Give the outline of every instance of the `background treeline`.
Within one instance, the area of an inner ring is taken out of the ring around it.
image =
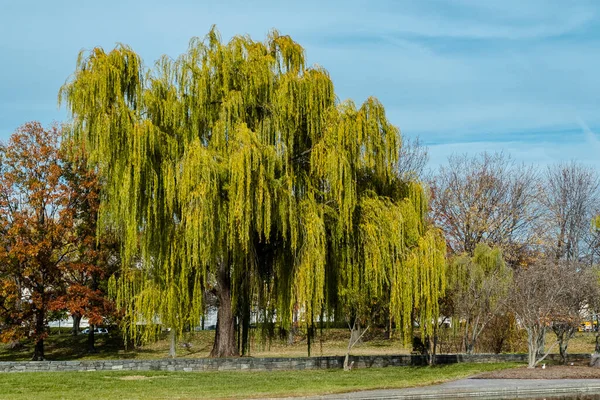
[[[488,331],[499,330],[509,337],[517,321],[527,332],[531,356],[541,354],[537,359],[530,359],[531,366],[543,358],[545,333],[551,330],[556,333],[561,353],[566,354],[568,341],[584,318],[593,319],[597,308],[598,289],[597,264],[599,234],[594,222],[598,214],[599,176],[595,169],[573,162],[542,166],[530,166],[515,162],[508,154],[485,154],[454,156],[427,177],[432,192],[431,217],[444,232],[449,247],[448,288],[443,315],[456,316],[463,332],[462,351],[471,352],[477,347],[478,337]]]
[[[398,173],[427,183],[430,195],[429,219],[444,231],[448,250],[444,294],[440,299],[437,321],[431,334],[420,337],[418,317],[413,320],[416,334],[413,350],[431,354],[435,352],[509,352],[523,349],[525,338],[521,329],[526,328],[528,346],[536,356],[531,362],[536,364],[547,351],[559,350],[565,357],[569,340],[584,321],[594,322],[598,296],[597,256],[599,235],[595,225],[600,182],[597,171],[574,162],[541,167],[519,164],[503,153],[453,156],[436,170],[426,170],[427,149],[417,141],[408,140],[403,144]],[[118,277],[121,271],[119,245],[115,232],[98,229],[97,222],[101,189],[95,171],[88,168],[85,148],[63,139],[60,128],[45,129],[36,123],[28,123],[18,130],[2,148],[1,175],[3,236],[1,280],[2,340],[18,348],[18,341],[28,337],[36,342],[34,358],[43,357],[43,340],[48,333],[48,319],[72,316],[75,323],[72,333],[76,335],[81,317],[88,318],[91,325],[118,325],[124,315],[115,306],[115,296],[109,296],[109,278]],[[322,328],[350,328],[350,348],[364,339],[395,336],[395,324],[390,320],[385,299],[370,305],[367,311],[348,317],[327,316],[314,324],[307,323],[301,307],[296,306],[288,330],[276,323],[276,319],[259,323],[254,334],[267,341],[278,340],[293,343],[295,334],[308,339],[323,336]],[[206,293],[206,311],[218,307],[216,296]],[[559,346],[543,342],[548,332],[555,334]],[[87,349],[94,352],[94,333],[90,329]]]

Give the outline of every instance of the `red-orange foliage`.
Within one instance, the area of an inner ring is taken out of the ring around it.
[[[114,304],[106,296],[106,283],[110,274],[115,271],[117,266],[116,243],[111,235],[107,232],[97,237],[97,221],[100,204],[99,194],[100,186],[96,173],[88,167],[85,150],[72,142],[68,142],[63,145],[65,156],[65,177],[73,191],[75,201],[76,221],[75,230],[78,238],[76,254],[71,257],[65,269],[65,280],[68,284],[67,292],[60,298],[64,303],[64,307],[73,315],[88,318],[89,324],[96,325],[101,324],[106,316],[111,315],[114,310]]]
[[[97,204],[97,183],[89,171],[80,176],[83,166],[66,160],[68,152],[60,149],[61,130],[56,126],[46,129],[36,122],[31,122],[20,127],[0,149],[0,286],[2,340],[11,340],[23,336],[33,337],[36,343],[33,359],[39,360],[44,358],[43,340],[46,336],[46,319],[49,311],[67,309],[82,309],[88,314],[89,304],[103,303],[96,298],[102,294],[84,282],[77,286],[67,279],[74,271],[83,276],[92,276],[98,267],[95,263],[95,222],[86,221],[86,214],[94,220],[96,215],[90,204]],[[90,313],[93,320],[98,321],[96,313]]]

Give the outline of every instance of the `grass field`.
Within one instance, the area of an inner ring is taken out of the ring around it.
[[[93,354],[87,354],[87,335],[81,335],[74,337],[64,332],[60,335],[55,332],[48,337],[45,342],[46,357],[50,360],[99,359],[145,359],[164,358],[168,357],[169,347],[169,342],[166,336],[159,341],[134,348],[130,347],[126,349],[123,344],[122,337],[114,331],[109,335],[96,335],[96,347],[99,353]],[[306,338],[301,335],[297,335],[293,344],[288,344],[286,340],[273,339],[269,341],[262,340],[258,334],[251,339],[250,356],[257,357],[307,357],[307,347]],[[311,356],[330,355],[344,355],[347,348],[348,330],[340,329],[324,330],[323,336],[319,335],[313,340]],[[375,334],[367,336],[363,344],[354,348],[353,354],[395,354],[410,353],[410,349],[404,347],[402,341],[398,339],[384,339],[382,335]],[[187,349],[177,345],[177,356],[186,358],[207,357],[211,350],[215,331],[198,331],[190,334],[186,334],[183,340],[192,345]],[[0,344],[0,361],[26,360],[30,359],[33,351],[33,343],[29,341],[22,341],[23,347],[18,350],[10,350],[6,345]]]
[[[501,363],[503,364],[458,364],[435,367],[393,367],[377,369],[359,369],[348,372],[341,370],[320,370],[264,372],[142,372],[138,371],[120,372],[60,372],[38,373],[14,373],[0,374],[0,399],[95,399],[220,399],[258,397],[273,397],[311,395],[383,388],[398,388],[427,385],[462,378],[483,372],[515,367],[517,364]]]
[[[96,335],[98,354],[87,354],[87,338],[84,334],[74,337],[64,332],[59,335],[55,332],[46,339],[46,357],[50,360],[103,359],[151,359],[168,357],[169,343],[166,337],[156,342],[133,348],[124,348],[122,337],[114,330],[110,335]],[[257,357],[307,357],[307,347],[306,338],[301,335],[297,335],[293,344],[288,344],[286,340],[274,339],[267,343],[257,335],[252,338],[250,356]],[[370,355],[385,354],[408,354],[412,350],[404,346],[402,341],[398,339],[386,340],[381,332],[373,332],[366,335],[363,343],[353,348],[352,353],[356,355],[366,354]],[[344,355],[347,349],[348,331],[343,329],[329,329],[323,331],[323,335],[318,334],[312,345],[311,356]],[[177,346],[178,357],[194,358],[209,356],[214,336],[214,331],[201,331],[188,335],[183,339],[191,345],[190,349]],[[569,344],[569,353],[593,353],[595,342],[595,334],[578,332]],[[24,340],[22,349],[10,350],[6,345],[0,344],[0,361],[26,360],[30,359],[33,351],[33,343]],[[514,352],[527,352],[525,337],[514,346]],[[555,338],[553,332],[547,335],[547,343],[552,343]]]

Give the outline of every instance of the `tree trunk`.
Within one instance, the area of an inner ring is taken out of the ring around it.
[[[386,309],[386,326],[385,339],[390,341],[393,337],[393,321],[390,315],[390,311]]]
[[[41,361],[45,360],[44,347],[44,337],[45,333],[44,318],[44,312],[42,309],[38,309],[36,312],[35,330],[34,334],[36,339],[32,361]]]
[[[241,343],[239,347],[240,351],[243,356],[248,356],[250,351],[250,318],[251,314],[250,305],[250,300],[247,298],[246,303],[242,308],[241,313]]]
[[[465,349],[466,353],[470,355],[474,353],[474,351],[478,337],[487,322],[481,323],[481,316],[477,315],[471,323],[467,320],[465,331],[465,336],[464,340],[465,344]]]
[[[349,351],[348,351],[345,356],[343,366],[343,370],[346,371],[350,371],[352,367],[349,363],[349,355],[350,357]]]
[[[95,323],[94,325],[89,324],[88,343],[88,353],[97,353],[97,351],[95,347],[95,333],[94,331],[96,327]],[[98,278],[96,273],[92,273],[91,278],[91,289],[95,291],[96,290],[98,289],[98,282],[97,278]],[[95,250],[95,246],[94,244],[94,248]]]
[[[72,319],[73,323],[72,332],[71,332],[73,336],[77,336],[79,334],[80,330],[80,324],[82,317],[79,313],[73,313],[72,315]]]
[[[32,358],[32,361],[41,361],[45,360],[44,349],[44,340],[45,339],[41,338],[36,341],[34,349],[34,354]]]
[[[349,340],[346,354],[344,359],[343,368],[344,371],[349,371],[352,369],[352,365],[349,364],[349,360],[350,352],[352,348],[360,337],[356,335],[357,329],[360,330],[359,324],[358,323],[357,318],[355,318],[352,325],[349,325],[350,329],[350,336]]]
[[[527,330],[528,336],[528,368],[535,368],[538,350],[538,335],[535,334],[535,330],[529,329]]]
[[[94,331],[96,326],[94,325],[89,325],[89,329],[87,345],[87,349],[88,353],[97,353],[97,351],[95,347],[95,333]]]
[[[217,274],[217,297],[218,303],[217,320],[215,338],[210,357],[235,357],[239,356],[235,338],[235,319],[232,308],[231,287],[231,279],[228,264],[222,261]]]
[[[563,251],[562,249],[564,240],[566,233],[566,229],[564,221],[562,224],[561,222],[561,227],[558,240],[556,254],[556,260],[558,260],[562,257]]]
[[[348,344],[347,351],[344,360],[343,367],[344,371],[348,371],[352,369],[353,365],[349,363],[350,353],[354,345],[355,345],[362,340],[362,336],[366,333],[369,328],[369,326],[357,335],[357,332],[361,331],[360,325],[360,321],[356,317],[352,325],[348,324],[350,331],[350,338]]]
[[[567,364],[567,352],[569,341],[574,333],[574,327],[570,326],[564,326],[559,328],[556,332],[559,345],[559,350],[561,358],[561,363],[565,365]]]
[[[169,334],[170,343],[169,356],[171,358],[175,358],[176,356],[176,340],[175,329],[173,328],[171,328]]]
[[[298,330],[298,312],[296,306],[294,306],[292,314],[292,321],[289,332],[288,333],[288,345],[293,345],[295,340],[295,335],[297,334]]]
[[[565,365],[567,364],[567,355],[568,339],[561,339],[559,343],[559,350],[562,364]]]
[[[353,346],[362,344],[362,331],[360,321],[357,320],[354,327],[351,330],[351,340],[353,344]]]
[[[541,328],[537,338],[538,343],[537,344],[537,355],[541,357],[544,353],[545,345],[545,336],[546,330],[545,328]]]
[[[474,353],[474,343],[471,343],[473,342],[467,340],[466,345],[466,353],[470,355]]]
[[[294,326],[292,325],[291,325],[288,332],[287,345],[289,346],[294,344],[295,330]]]
[[[465,353],[469,354],[469,339],[468,341],[469,335],[469,325],[470,327],[469,319],[466,319],[465,321],[465,325],[464,329],[463,338],[462,343],[463,341],[464,349]]]
[[[436,364],[437,345],[438,339],[438,327],[437,323],[435,323],[433,329],[433,334],[428,339],[429,346],[428,355],[428,363],[431,367],[432,366]]]
[[[548,355],[552,349],[558,342],[558,341],[553,344],[545,352],[541,347],[540,349],[540,344],[544,343],[546,328],[538,326],[536,327],[527,328],[528,338],[528,368],[535,368],[538,363],[545,359]]]
[[[311,357],[311,344],[312,332],[311,327],[309,323],[307,323],[307,353],[308,357]]]

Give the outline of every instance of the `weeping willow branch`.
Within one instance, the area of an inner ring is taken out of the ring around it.
[[[222,293],[218,277],[221,265],[231,278],[232,311],[239,313],[251,307],[276,315],[282,327],[290,324],[292,311],[297,304],[307,316],[320,314],[324,308],[328,314],[367,296],[375,297],[390,292],[390,312],[404,333],[411,330],[410,314],[416,306],[428,333],[437,311],[437,300],[444,290],[445,244],[441,234],[424,223],[428,202],[419,182],[403,181],[397,172],[401,145],[400,131],[386,119],[384,107],[373,97],[357,107],[350,101],[338,102],[328,72],[319,66],[306,67],[304,49],[289,37],[271,31],[264,44],[240,35],[223,44],[214,27],[204,39],[192,38],[187,52],[175,59],[163,57],[149,70],[131,48],[121,44],[108,53],[99,47],[79,55],[76,72],[60,90],[59,100],[66,103],[73,120],[73,133],[92,153],[91,159],[105,182],[100,223],[115,225],[122,238],[126,269],[114,284],[115,296],[127,315],[127,335],[150,339],[158,333],[153,320],[181,331],[186,324],[196,324],[204,309],[203,293]]]

